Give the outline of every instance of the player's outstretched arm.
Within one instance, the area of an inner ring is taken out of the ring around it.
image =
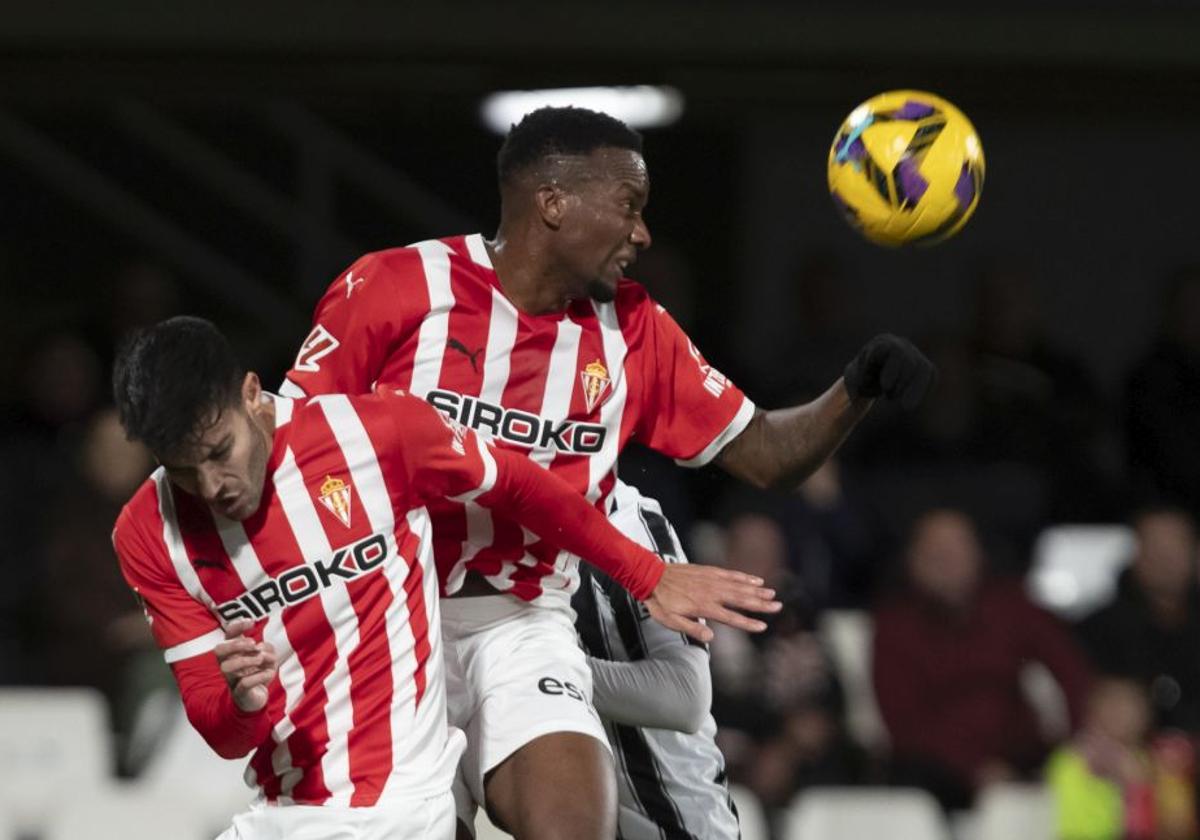
[[[645,601],[652,616],[666,626],[703,641],[711,640],[712,631],[697,619],[710,619],[752,632],[761,632],[766,625],[739,612],[775,613],[782,605],[774,599],[774,590],[764,588],[762,579],[744,573],[710,567],[666,564],[656,555],[623,535],[592,505],[560,478],[519,454],[497,449],[490,452],[496,463],[496,485],[475,500],[482,504],[498,509],[540,537],[583,558],[612,577],[638,599]]]
[[[795,489],[836,450],[879,397],[899,402],[906,409],[916,408],[936,379],[936,371],[932,363],[908,340],[889,334],[873,337],[846,367],[843,377],[818,398],[806,404],[784,409],[758,412],[744,430],[718,453],[717,462],[731,474],[758,487],[787,490]]]

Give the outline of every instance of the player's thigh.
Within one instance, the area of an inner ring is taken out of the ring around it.
[[[559,838],[607,840],[615,836],[617,796],[611,752],[592,736],[576,732],[554,732],[540,737],[524,745],[487,774],[485,785],[489,813],[495,822],[522,840],[549,840]]]
[[[473,686],[481,698],[469,735],[475,736],[474,766],[464,765],[464,777],[478,800],[484,800],[483,777],[491,775],[495,794],[486,798],[494,812],[498,796],[504,795],[501,807],[505,816],[514,813],[508,804],[520,804],[541,791],[543,804],[547,793],[563,787],[562,774],[566,772],[600,793],[596,807],[603,808],[615,786],[609,747],[603,726],[591,702],[591,673],[585,656],[579,647],[571,619],[564,611],[531,608],[501,629],[493,632],[473,663]]]

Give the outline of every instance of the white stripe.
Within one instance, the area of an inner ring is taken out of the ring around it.
[[[466,246],[470,257],[473,262],[488,269],[493,268],[482,234],[473,234],[466,237]]]
[[[567,316],[558,322],[556,338],[549,360],[546,387],[540,412],[542,418],[556,423],[569,416],[572,397],[578,377],[577,372],[579,347],[582,328]],[[543,467],[548,467],[557,454],[557,450],[551,445],[545,448],[533,448],[530,453],[530,458]]]
[[[179,580],[191,597],[205,605],[215,615],[215,603],[203,587],[188,558],[176,517],[173,494],[165,469],[160,467],[151,475],[156,485],[159,509],[163,524],[163,539],[176,574]]]
[[[371,530],[376,533],[390,534],[394,529],[394,513],[385,481],[377,459],[376,451],[366,429],[348,397],[341,395],[326,395],[313,400],[320,406],[333,433],[343,457],[348,466],[353,484],[357,491],[358,503],[366,514]]]
[[[414,730],[414,720],[417,714],[415,673],[416,669],[415,638],[404,585],[410,567],[398,557],[386,564],[384,570],[394,598],[385,615],[385,619],[389,641],[392,645],[392,694],[391,715],[392,759],[394,768],[413,769],[402,765],[414,758],[413,739],[422,734]],[[417,539],[417,549],[412,562],[420,564],[423,551],[431,554],[429,547],[431,530],[429,517],[425,507],[406,512],[407,527]],[[431,639],[432,648],[429,661],[441,659],[442,649]],[[431,566],[423,569],[427,578],[430,574],[437,578]],[[427,618],[432,622],[437,616],[427,612]]]
[[[599,483],[614,468],[619,452],[620,430],[627,396],[627,379],[624,369],[627,347],[618,319],[615,304],[593,302],[600,327],[606,366],[612,379],[612,394],[600,407],[600,421],[607,429],[604,447],[589,460],[589,482],[586,498],[593,503],[599,496]]]
[[[325,784],[331,795],[329,804],[348,805],[354,789],[349,777],[348,735],[353,723],[348,658],[359,642],[357,617],[345,586],[332,586],[322,591],[319,598],[329,624],[333,630],[337,657],[324,682],[327,701],[324,711],[328,735],[328,745],[321,762]],[[305,561],[327,560],[334,553],[321,524],[317,510],[303,480],[290,446],[285,452],[281,463],[274,476],[276,491]]]
[[[435,239],[412,246],[420,253],[425,274],[429,300],[429,310],[419,329],[417,350],[414,358],[412,379],[408,390],[416,396],[424,398],[428,392],[438,386],[447,339],[449,314],[455,303],[450,282],[449,250],[445,244]]]
[[[214,521],[223,546],[230,559],[244,587],[249,591],[265,582],[268,576],[248,539],[241,523],[214,513]]]
[[[169,664],[211,651],[226,638],[222,629],[216,629],[210,632],[186,642],[174,646],[165,650],[164,655],[165,661]]]
[[[307,396],[302,388],[289,379],[285,379],[279,387],[278,392],[280,396],[291,398],[301,399]]]
[[[756,407],[748,398],[743,397],[743,401],[733,419],[725,429],[703,450],[691,459],[676,459],[676,463],[685,467],[699,467],[708,464],[727,444],[743,432],[755,415]]]
[[[494,405],[500,405],[510,374],[510,358],[514,347],[519,324],[518,315],[512,304],[497,289],[492,289],[492,302],[484,364],[484,373],[479,399]]]
[[[273,400],[275,408],[275,425],[277,429],[289,423],[292,417],[295,404],[295,400],[288,397],[295,396],[302,399],[305,395],[302,393],[291,395],[282,395],[283,389],[282,387],[280,396],[269,394],[267,395]],[[290,380],[285,380],[284,385],[290,384]],[[300,391],[294,385],[293,390]]]
[[[291,715],[303,694],[305,676],[302,665],[295,653],[284,626],[284,632],[278,634],[277,641],[273,641],[279,661],[278,677],[285,693],[285,714],[273,729],[273,738],[278,743],[271,756],[272,770],[280,780],[281,791],[279,804],[292,804],[291,793],[303,776],[303,769],[293,767],[288,740],[296,730]]]
[[[475,489],[453,497],[448,497],[450,501],[461,502],[470,502],[493,488],[497,477],[497,465],[488,445],[478,436],[473,436],[477,446],[484,468],[484,475],[479,486]]]

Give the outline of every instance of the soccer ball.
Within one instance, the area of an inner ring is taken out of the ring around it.
[[[910,243],[932,244],[952,236],[963,227],[979,203],[985,168],[982,146],[974,127],[963,113],[946,100],[924,91],[898,90],[878,94],[853,110],[838,130],[828,157],[828,183],[831,195],[851,225],[873,242],[892,247]]]

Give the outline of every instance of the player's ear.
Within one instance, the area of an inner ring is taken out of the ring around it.
[[[567,210],[568,195],[558,184],[547,182],[538,186],[534,194],[534,202],[538,213],[544,224],[551,228],[556,230],[560,227]]]
[[[241,388],[241,395],[245,408],[252,413],[263,402],[263,390],[261,382],[257,374],[252,371],[248,371],[245,375]]]

